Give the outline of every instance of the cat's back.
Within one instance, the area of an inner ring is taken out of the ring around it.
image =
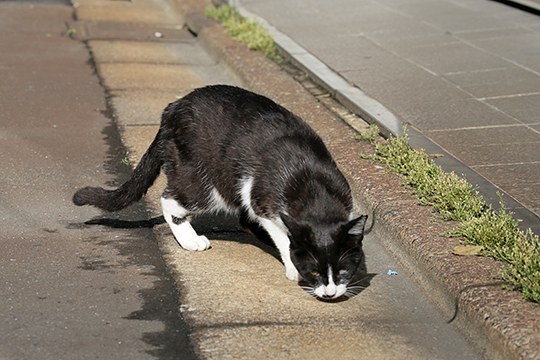
[[[320,183],[321,187],[333,193],[344,193],[347,205],[350,201],[347,183],[322,140],[304,121],[283,107],[266,97],[232,86],[217,85],[197,89],[169,106],[165,111],[162,124],[162,137],[161,146],[166,156],[165,162],[170,169],[182,169],[187,173],[195,169],[197,179],[204,179],[209,187],[216,188],[219,193],[231,203],[239,200],[235,196],[239,185],[247,178],[253,178],[259,192],[266,194],[265,198],[274,194],[276,199],[281,198],[275,191],[285,191],[289,182],[296,183],[306,177]]]
[[[279,139],[287,138],[292,139],[309,139],[319,143],[320,139],[310,127],[295,115],[283,107],[266,97],[237,87],[224,85],[213,85],[194,90],[183,98],[169,105],[164,113],[162,125],[169,133],[176,137],[177,143],[189,141],[192,145],[206,148],[205,144],[210,142],[215,146],[232,146],[237,149],[246,147],[246,151],[265,146]]]
[[[271,133],[298,131],[310,132],[309,127],[288,110],[266,97],[237,87],[225,85],[211,85],[195,90],[176,102],[169,105],[165,112],[164,120],[168,120],[166,125],[170,127],[180,127],[207,134],[214,132],[215,137],[224,132],[228,133],[235,132],[240,133],[254,130],[262,136]]]

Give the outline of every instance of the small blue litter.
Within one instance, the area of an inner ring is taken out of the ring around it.
[[[390,276],[394,275],[398,275],[398,272],[394,270],[390,269],[387,271],[387,275],[391,275]]]

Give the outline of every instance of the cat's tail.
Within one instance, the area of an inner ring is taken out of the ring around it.
[[[79,206],[88,205],[92,205],[104,210],[111,212],[120,210],[139,200],[145,195],[148,188],[152,186],[155,180],[159,175],[162,163],[159,148],[159,133],[150,146],[133,172],[129,180],[115,190],[108,190],[98,187],[86,187],[82,188],[75,193],[72,200],[75,205]]]

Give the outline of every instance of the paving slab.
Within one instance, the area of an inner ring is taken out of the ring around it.
[[[122,63],[132,63],[171,64],[198,65],[215,65],[216,63],[213,59],[209,59],[206,53],[196,44],[191,33],[188,38],[181,42],[167,43],[145,42],[139,41],[135,42],[131,41],[90,41],[89,44],[97,61],[101,63],[113,62]]]
[[[487,69],[470,72],[466,72],[462,71],[446,74],[443,77],[459,87],[462,90],[477,98],[499,97],[523,93],[534,93],[539,91],[538,84],[530,71],[522,68],[510,68],[505,67],[501,68]]]
[[[159,24],[135,22],[118,23],[111,20],[103,20],[99,19],[80,22],[69,22],[70,27],[76,30],[77,36],[80,40],[91,39],[95,41],[100,40],[110,40],[121,39],[125,41],[149,41],[166,43],[189,40],[190,35],[185,32],[180,25],[176,22],[172,24]]]
[[[176,10],[173,2],[166,1],[152,0],[117,1],[103,0],[99,1],[89,0],[76,0],[73,5],[76,9],[77,18],[80,20],[87,20],[108,22],[123,23],[166,24],[170,24],[177,25],[182,23],[181,14]]]
[[[181,79],[182,85],[186,88],[194,88],[202,86],[206,83],[199,75],[187,70],[185,66],[156,64],[124,63],[104,63],[98,65],[98,69],[104,80],[105,86],[110,89],[117,90],[140,89],[167,90],[177,89]],[[170,79],[178,79],[177,83],[171,83]]]
[[[540,122],[540,93],[530,93],[528,94],[519,94],[515,96],[498,97],[485,99],[484,102],[507,114],[523,124],[538,125]]]
[[[168,91],[164,90],[155,90],[149,91],[148,89],[130,90],[111,90],[109,100],[114,111],[116,117],[123,119],[122,125],[126,126],[139,125],[137,126],[150,125],[159,125],[163,109],[170,103],[174,101],[179,97],[187,94],[192,89],[178,87],[178,89],[172,89]]]
[[[515,193],[517,198],[521,199],[523,205],[537,213],[540,211],[540,193],[535,191],[537,184],[536,180],[540,174],[540,162],[523,164],[514,163],[486,166],[475,166],[476,171],[487,177],[496,179],[506,189],[510,189]],[[540,230],[540,226],[531,228],[536,234]]]
[[[511,126],[513,127],[502,126],[504,127],[463,130],[429,132],[430,136],[439,144],[455,153],[472,167],[499,164],[497,165],[517,163],[532,163],[540,161],[540,152],[535,151],[540,145],[540,135],[530,131],[529,127],[523,126]],[[473,156],[469,150],[475,151]]]

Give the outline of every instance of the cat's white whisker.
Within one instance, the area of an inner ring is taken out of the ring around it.
[[[367,288],[363,286],[356,286],[352,285],[354,286],[349,286],[348,285],[347,290],[343,295],[349,298],[358,295],[363,290]]]
[[[357,285],[361,283],[370,276],[368,275],[365,276],[359,279],[357,279],[353,282],[349,283],[349,286],[353,286]]]

